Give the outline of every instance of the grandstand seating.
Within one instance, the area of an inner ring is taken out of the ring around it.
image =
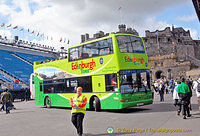
[[[19,80],[27,85],[29,85],[29,80],[30,76],[33,72],[33,65],[34,61],[50,60],[54,60],[54,58],[52,57],[44,57],[44,56],[28,54],[24,53],[7,51],[8,50],[0,50],[0,70],[4,72],[2,73],[0,73],[0,77],[1,81],[5,82],[12,85],[14,90],[21,88],[21,84],[15,83],[13,79],[12,81],[12,78],[9,78],[5,75],[3,74],[5,73],[9,76],[14,77],[14,79],[19,79]],[[2,91],[1,86],[0,87],[0,91]]]
[[[29,82],[29,77],[30,75],[33,71],[33,67],[29,64],[12,55],[10,52],[6,51],[0,50],[0,68],[4,70],[5,71],[6,71],[12,75],[13,75],[20,80],[21,80],[26,83],[28,84]]]
[[[32,63],[34,63],[34,61],[40,61],[50,59],[48,60],[52,60],[55,59],[50,57],[46,57],[35,55],[23,53],[20,53],[16,52],[15,54],[28,61]]]

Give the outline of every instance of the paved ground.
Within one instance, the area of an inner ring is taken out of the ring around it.
[[[140,136],[147,135],[145,136],[154,135],[159,136],[163,135],[186,136],[186,135],[195,136],[199,135],[200,113],[198,112],[198,108],[196,96],[193,96],[192,100],[193,106],[192,115],[193,116],[183,121],[182,116],[176,116],[176,107],[172,106],[173,102],[170,94],[164,96],[166,101],[162,103],[158,101],[160,96],[156,95],[155,97],[154,104],[140,107],[123,110],[106,110],[98,113],[91,111],[87,111],[84,121],[84,136],[105,136],[109,135],[106,130],[108,127],[112,127],[114,130],[113,136]],[[39,106],[35,106],[34,101],[27,102],[16,102],[14,103],[18,110],[12,110],[11,114],[7,115],[3,112],[0,112],[0,136],[76,136],[76,131],[75,129],[70,121],[70,109],[57,108],[47,109]],[[183,131],[183,129],[188,129],[187,131],[191,131],[193,132],[175,132],[171,133],[159,132],[153,132],[153,129],[158,131],[160,129],[180,129]],[[134,128],[141,132],[141,133],[133,131]]]

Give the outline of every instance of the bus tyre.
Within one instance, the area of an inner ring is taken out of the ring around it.
[[[96,112],[99,112],[101,108],[100,105],[100,101],[98,97],[96,97],[95,96],[94,101],[93,105],[94,103],[94,108]]]
[[[49,97],[46,97],[45,100],[45,107],[47,108],[51,108],[51,101]]]

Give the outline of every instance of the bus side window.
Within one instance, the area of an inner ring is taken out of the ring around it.
[[[43,91],[42,88],[42,82],[40,82],[40,91],[42,92]]]
[[[106,91],[114,91],[118,88],[117,81],[117,74],[115,73],[111,74],[109,74],[105,75],[106,89]]]
[[[92,80],[91,76],[86,76],[88,77],[83,77],[77,78],[78,82],[78,86],[82,87],[83,88],[83,92],[92,92]]]

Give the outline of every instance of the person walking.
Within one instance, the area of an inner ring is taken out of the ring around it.
[[[2,105],[0,109],[0,111],[5,110],[5,102],[3,102],[3,98],[2,100],[4,93],[5,95],[5,89],[1,94],[1,101]]]
[[[193,89],[195,90],[197,97],[199,110],[200,112],[200,74],[199,77],[197,81],[195,82],[194,83]]]
[[[182,83],[180,82],[179,81],[174,89],[173,93],[174,105],[179,107],[177,113],[177,115],[180,115],[181,109],[181,105],[178,103],[180,98],[179,99],[178,92],[178,86]]]
[[[4,95],[2,96],[3,98],[2,99],[5,104],[6,114],[10,113],[10,108],[11,110],[10,105],[11,107],[12,96],[10,92],[9,93],[8,89],[6,89]]]
[[[191,111],[192,111],[191,96],[192,98],[192,83],[188,78],[187,83],[187,84],[189,87],[190,92],[189,93],[189,105],[188,106]]]
[[[161,80],[159,87],[160,101],[161,103],[163,101],[164,103],[164,92],[165,86],[163,82]]]
[[[77,130],[77,132],[78,136],[82,136],[83,132],[83,121],[86,110],[87,99],[82,93],[82,89],[83,91],[82,87],[78,87],[77,90],[77,94],[73,96],[72,97],[70,100],[70,104],[72,108],[71,115],[72,113],[72,117],[71,120],[73,124]]]
[[[183,119],[186,119],[186,111],[187,113],[187,117],[190,117],[191,116],[190,111],[188,106],[189,104],[189,98],[190,100],[189,92],[190,94],[189,86],[184,82],[186,82],[184,77],[183,79],[182,77],[182,82],[181,83],[178,87],[178,92],[180,100],[181,99],[183,107],[183,113],[182,111],[183,115]]]

